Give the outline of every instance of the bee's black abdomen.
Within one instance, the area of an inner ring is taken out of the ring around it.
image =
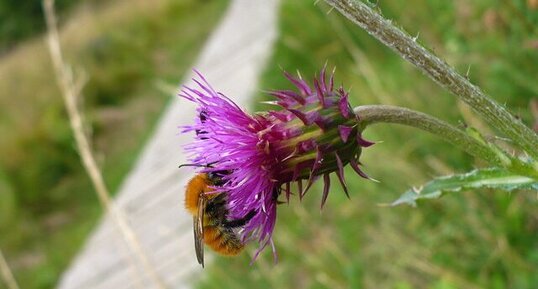
[[[224,226],[230,228],[234,228],[241,227],[245,225],[254,217],[256,211],[252,210],[248,213],[242,218],[234,220],[226,220],[223,225]]]

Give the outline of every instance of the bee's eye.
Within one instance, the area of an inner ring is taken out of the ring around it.
[[[223,181],[224,176],[229,175],[229,171],[223,170],[218,170],[220,171],[216,171],[207,173],[208,177],[213,183],[213,184],[217,186],[222,186],[224,183],[224,179]]]

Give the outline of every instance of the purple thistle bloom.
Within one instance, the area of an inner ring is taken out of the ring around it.
[[[287,73],[284,74],[297,88],[298,92],[287,90],[273,91],[269,93],[278,99],[275,103],[284,109],[277,111],[271,111],[261,114],[248,114],[227,97],[213,89],[200,73],[196,72],[200,80],[194,79],[199,89],[184,87],[179,95],[198,104],[198,117],[193,125],[183,127],[183,132],[196,132],[195,140],[184,148],[191,156],[190,161],[201,166],[211,165],[202,172],[228,171],[223,177],[224,184],[215,190],[227,193],[230,220],[244,218],[251,211],[255,212],[254,216],[244,227],[242,235],[244,241],[257,238],[261,246],[256,255],[268,244],[273,242],[271,238],[276,219],[277,199],[283,190],[288,201],[291,193],[290,183],[298,182],[298,193],[301,199],[315,181],[323,175],[324,185],[321,207],[325,203],[330,187],[329,173],[335,172],[349,198],[342,168],[348,163],[362,177],[368,178],[360,169],[358,160],[362,148],[374,144],[363,139],[358,129],[358,117],[351,108],[348,101],[348,94],[342,87],[334,89],[333,72],[327,81],[324,68],[320,74],[319,78],[315,78],[313,88],[300,78],[296,78]],[[303,179],[307,182],[303,189]]]

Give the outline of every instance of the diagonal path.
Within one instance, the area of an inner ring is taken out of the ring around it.
[[[201,271],[195,257],[192,232],[192,218],[183,210],[183,193],[185,185],[191,175],[186,175],[187,171],[177,169],[178,164],[186,162],[185,157],[182,153],[182,145],[186,143],[188,136],[178,135],[178,125],[191,123],[195,116],[194,105],[176,96],[164,113],[152,137],[132,170],[119,190],[116,200],[117,205],[122,208],[128,221],[139,238],[158,274],[169,288],[189,288],[186,278]],[[256,87],[258,77],[269,57],[276,34],[278,0],[233,0],[221,22],[208,41],[194,67],[201,71],[215,88],[230,97],[241,106],[246,106]],[[153,283],[140,273],[141,267],[129,253],[110,218],[104,217],[70,267],[63,275],[57,287],[61,289],[112,288],[153,288]],[[192,85],[190,74],[184,83]]]

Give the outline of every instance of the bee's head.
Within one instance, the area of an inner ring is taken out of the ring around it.
[[[224,184],[223,177],[230,174],[230,170],[218,170],[216,171],[211,171],[206,173],[207,176],[210,181],[216,186],[221,186]],[[195,164],[182,164],[178,167],[180,168],[185,167],[199,167],[212,168],[212,164],[205,165]]]
[[[231,173],[227,170],[220,170],[218,171],[208,172],[207,174],[209,179],[212,181],[215,186],[222,186],[224,183],[223,177]]]
[[[208,176],[210,180],[212,180],[215,185],[216,186],[220,186],[224,185],[224,178],[225,176],[230,174],[230,171],[226,171],[222,170],[220,171],[216,171],[207,173],[207,177]]]

